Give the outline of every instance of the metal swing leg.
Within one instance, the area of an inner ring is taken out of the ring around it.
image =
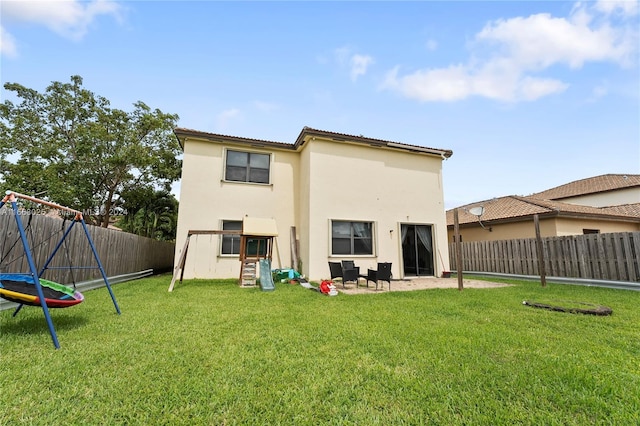
[[[12,317],[15,317],[20,311],[24,305],[25,304],[19,304],[19,305],[15,310],[12,315]]]
[[[100,271],[113,303],[117,313],[121,315],[120,309],[117,302],[114,294],[110,285],[106,274],[102,264],[99,257],[96,249],[85,222],[82,217],[79,220],[83,228],[92,251],[95,259],[98,265]]]
[[[17,204],[14,198],[11,203],[18,229],[23,245],[29,268],[34,280],[36,291],[38,295],[53,343],[56,349],[60,347],[57,336],[46,302],[39,279],[37,269],[30,249],[28,243],[25,231],[21,220],[20,219]],[[16,312],[21,308],[22,304]]]

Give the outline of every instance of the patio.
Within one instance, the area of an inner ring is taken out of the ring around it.
[[[458,278],[417,277],[400,280],[391,280],[391,291],[407,291],[433,289],[458,288]],[[341,293],[349,295],[358,294],[379,294],[389,292],[389,283],[379,283],[377,291],[374,283],[370,282],[367,288],[362,278],[356,288],[355,282],[347,282],[344,289],[340,281],[334,282],[338,291]],[[510,286],[510,284],[499,283],[481,280],[463,279],[463,288],[494,288]]]

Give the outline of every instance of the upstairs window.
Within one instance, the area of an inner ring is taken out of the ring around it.
[[[263,154],[237,151],[227,150],[226,155],[226,161],[225,180],[230,181],[268,184],[270,180],[270,154]]]
[[[332,255],[373,255],[373,222],[368,222],[332,221]]]

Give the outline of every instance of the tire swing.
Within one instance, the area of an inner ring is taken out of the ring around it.
[[[19,273],[0,273],[0,297],[11,302],[17,303],[20,305],[41,306],[40,297],[37,290],[35,280],[31,274]],[[38,277],[46,305],[51,308],[65,308],[79,304],[84,300],[84,296],[76,290],[68,247],[65,242],[65,250],[74,288]],[[66,222],[65,218],[59,231],[50,235],[47,239],[42,241],[37,245],[33,244],[34,239],[31,224],[34,215],[29,215],[28,225],[23,230],[32,238],[30,247],[32,252],[56,236],[64,230]],[[1,252],[0,265],[5,268],[15,262],[25,257],[26,251],[20,256],[7,263],[3,261],[9,256],[21,238],[19,237],[6,252],[3,243]],[[17,315],[19,308],[12,315]]]
[[[6,253],[3,246],[0,254],[4,257],[11,252],[18,242],[22,241],[23,255],[13,260],[9,264],[26,257],[29,272],[8,272],[0,273],[0,297],[19,304],[12,316],[16,316],[24,305],[41,306],[43,311],[55,349],[60,347],[48,308],[64,308],[80,304],[84,299],[84,295],[75,289],[75,280],[72,269],[99,269],[105,284],[108,290],[117,313],[121,313],[90,234],[80,211],[11,191],[7,191],[5,196],[0,203],[0,210],[6,203],[10,205],[15,221],[19,237]],[[76,215],[39,271],[34,260],[34,249],[47,242],[56,235],[64,230],[66,219],[58,232],[51,235],[37,246],[30,244],[26,234],[28,230],[31,234],[33,243],[33,233],[30,228],[33,215],[29,214],[29,221],[25,229],[20,216],[26,213],[18,208],[17,199],[22,199],[75,214]],[[80,224],[97,265],[93,267],[72,267],[68,249],[65,241],[75,224]],[[74,288],[41,278],[47,269],[61,269],[50,265],[56,254],[64,244]]]
[[[39,297],[33,276],[28,274],[0,274],[0,297],[5,299],[22,305],[41,306],[41,301]],[[80,303],[84,300],[84,296],[78,291],[70,287],[54,282],[40,278],[39,280],[46,305],[51,308],[64,308],[76,305]]]

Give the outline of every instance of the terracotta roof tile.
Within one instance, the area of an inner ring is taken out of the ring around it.
[[[600,210],[605,211],[611,214],[620,214],[633,216],[640,217],[640,203],[635,203],[631,204],[628,204],[615,206],[605,207]]]
[[[477,223],[479,218],[469,212],[473,207],[484,206],[484,212],[480,218],[483,223],[494,221],[505,221],[535,215],[560,215],[565,216],[569,215],[612,217],[624,220],[640,221],[640,204],[602,208],[570,204],[557,201],[540,199],[534,197],[506,196],[458,207],[459,224]],[[453,209],[446,211],[447,225],[454,225]]]
[[[628,174],[607,174],[575,181],[531,195],[531,197],[550,200],[557,200],[565,198],[597,193],[610,191],[625,188],[640,186],[640,175]]]
[[[441,155],[448,159],[453,153],[451,150],[425,147],[397,142],[352,135],[315,129],[308,127],[304,127],[294,143],[288,143],[248,138],[206,132],[185,128],[175,128],[174,133],[178,138],[182,146],[182,137],[198,137],[214,141],[222,140],[251,145],[261,145],[287,149],[296,150],[303,141],[305,134],[316,134],[319,136],[329,137],[335,140],[348,140],[381,147],[397,148],[409,151],[418,152],[426,152],[432,154]]]
[[[173,133],[177,136],[184,136],[186,137],[190,136],[199,137],[212,140],[215,139],[221,139],[233,141],[246,144],[261,144],[279,147],[289,149],[293,149],[295,144],[289,143],[279,142],[259,139],[247,138],[228,135],[205,132],[186,128],[175,128]]]
[[[470,204],[464,206],[458,207],[459,224],[472,223],[477,223],[478,217],[468,212],[475,207],[483,206],[484,211],[480,218],[483,222],[488,221],[529,216],[535,214],[549,213],[549,209],[535,204],[524,201],[520,197],[512,196],[507,196]],[[453,209],[446,212],[448,225],[454,224],[453,215]]]
[[[448,158],[452,156],[453,152],[452,150],[428,147],[409,144],[399,142],[366,137],[362,135],[354,135],[316,129],[305,126],[302,130],[297,139],[296,144],[300,143],[301,140],[305,134],[314,133],[324,136],[333,137],[338,139],[359,140],[365,143],[376,144],[382,146],[391,146],[396,145],[396,147],[409,149],[413,148],[423,150],[437,151],[438,154],[441,154]]]

